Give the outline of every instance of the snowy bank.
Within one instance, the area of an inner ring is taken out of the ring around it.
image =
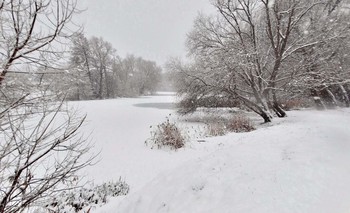
[[[79,105],[82,111],[88,113],[88,122],[83,129],[88,133],[93,130],[92,137],[95,142],[95,151],[101,151],[100,163],[85,169],[84,176],[98,184],[106,181],[117,180],[121,177],[130,185],[130,191],[128,195],[110,199],[110,203],[92,211],[97,213],[162,212],[187,212],[192,213],[201,212],[265,212],[350,213],[350,109],[342,109],[327,111],[312,111],[308,110],[289,112],[289,117],[282,119],[275,118],[272,126],[262,125],[256,131],[248,133],[233,133],[220,137],[207,138],[203,143],[192,142],[184,148],[177,151],[153,150],[143,144],[150,135],[150,126],[164,121],[166,116],[175,112],[171,104],[175,97],[164,94],[159,96],[125,99],[73,103]]]
[[[220,143],[222,148],[206,156],[189,161],[166,173],[159,175],[140,190],[132,193],[118,205],[110,204],[99,212],[242,212],[268,212],[343,213],[350,212],[350,110],[333,110],[331,111],[301,111],[291,112],[288,118],[284,119],[282,123],[273,127],[263,128],[251,133],[231,134],[224,137],[210,139],[209,143],[214,141]]]

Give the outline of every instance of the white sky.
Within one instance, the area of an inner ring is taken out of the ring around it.
[[[85,12],[78,17],[79,22],[85,26],[85,32],[87,36],[95,36],[102,37],[107,41],[111,42],[117,50],[118,55],[124,57],[128,54],[133,54],[147,59],[156,61],[159,65],[163,65],[169,57],[174,56],[184,57],[186,53],[184,46],[186,35],[192,27],[193,21],[199,12],[203,12],[208,13],[214,10],[210,4],[209,0],[79,0],[79,8],[88,8]]]

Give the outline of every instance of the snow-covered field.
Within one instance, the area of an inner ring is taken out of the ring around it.
[[[99,163],[84,170],[87,179],[100,183],[104,181],[117,180],[121,177],[130,185],[131,191],[127,196],[110,199],[108,204],[92,211],[101,213],[118,212],[124,213],[135,212],[187,212],[191,213],[214,212],[259,212],[332,213],[350,213],[350,109],[340,109],[325,111],[306,110],[289,112],[289,117],[282,119],[275,118],[273,126],[261,126],[258,130],[248,133],[233,133],[220,137],[207,138],[203,144],[193,141],[184,148],[176,151],[150,149],[143,142],[150,137],[150,126],[164,121],[166,116],[174,113],[171,103],[175,100],[173,96],[159,96],[99,101],[75,102],[82,112],[88,113],[87,122],[83,130],[87,132],[93,130],[91,137],[95,144],[94,151],[101,151]]]

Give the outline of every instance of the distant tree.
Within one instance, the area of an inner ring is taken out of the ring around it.
[[[119,70],[122,81],[124,86],[124,90],[126,94],[133,95],[143,95],[155,92],[161,79],[161,69],[155,62],[146,60],[140,57],[136,57],[131,54],[121,61],[120,70]]]
[[[116,51],[109,42],[103,40],[102,38],[92,37],[89,41],[90,45],[92,68],[94,73],[94,77],[97,83],[98,93],[98,98],[101,99],[105,97],[107,98],[111,98],[113,81],[109,81],[112,70],[112,67]]]
[[[174,91],[174,87],[172,78],[173,78],[171,71],[170,73],[166,68],[165,70],[161,75],[161,79],[159,87],[160,92],[161,91],[167,91],[172,92]]]
[[[89,85],[89,92],[85,93],[90,94],[90,98],[98,98],[98,92],[97,83],[94,77],[92,65],[92,54],[90,48],[90,44],[87,38],[81,33],[74,35],[72,42],[70,62],[70,69],[75,75],[80,77],[79,80],[83,82],[84,85]],[[77,92],[82,90],[83,85],[78,85]],[[80,91],[76,96],[81,96]],[[89,99],[89,95],[88,96],[82,99]],[[80,98],[77,99],[80,100]]]
[[[160,83],[161,77],[161,69],[155,62],[142,59],[143,58],[138,58],[137,62],[138,74],[138,78],[139,78],[138,82],[139,88],[139,92],[137,92],[141,95],[144,95],[155,92],[159,83]]]
[[[81,95],[73,95],[76,97],[86,98],[85,94],[90,94],[88,93],[82,94],[88,87],[89,84],[92,92],[92,99],[113,98],[119,96],[132,96],[149,94],[155,91],[161,79],[161,69],[155,62],[143,59],[143,58],[130,55],[123,59],[116,54],[116,51],[110,43],[100,38],[93,37],[87,40],[82,34],[78,34],[73,40],[72,44],[70,62],[70,71],[71,76],[77,84],[74,91],[81,93]]]
[[[122,59],[121,61],[118,72],[120,81],[121,81],[122,95],[129,96],[133,96],[137,95],[137,90],[136,92],[135,88],[137,85],[135,81],[134,77],[136,74],[136,60],[137,60],[135,56],[133,55],[129,55]]]
[[[91,99],[97,99],[110,98],[114,97],[116,80],[114,79],[113,70],[114,63],[116,63],[117,58],[116,51],[109,42],[103,40],[102,38],[92,37],[88,40],[83,34],[79,34],[73,38],[71,52],[70,66],[71,71],[74,76],[79,76],[82,83],[83,84],[77,85],[82,89],[86,88],[86,85],[89,85],[92,95]],[[81,89],[79,93],[82,93]]]

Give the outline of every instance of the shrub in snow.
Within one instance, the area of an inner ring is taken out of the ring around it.
[[[227,122],[226,127],[228,131],[237,132],[249,132],[255,130],[255,128],[253,124],[250,119],[242,115],[236,115]]]
[[[226,127],[224,123],[207,123],[206,126],[207,124],[206,128],[207,132],[207,136],[222,136],[226,134],[227,132],[227,131]]]
[[[120,180],[117,182],[112,182],[104,183],[100,185],[89,188],[82,188],[69,191],[63,191],[60,195],[49,200],[45,207],[48,212],[63,213],[68,213],[87,212],[91,209],[96,206],[100,206],[107,203],[107,197],[114,197],[118,196],[125,195],[129,192],[129,186],[124,181]]]
[[[151,132],[151,138],[145,141],[146,145],[150,145],[152,148],[156,147],[159,149],[164,147],[168,147],[171,149],[176,149],[174,150],[181,148],[185,145],[185,139],[180,130],[177,126],[175,122],[170,122],[169,118],[167,117],[166,121],[156,126]]]
[[[207,122],[206,124],[206,128],[207,136],[220,136],[224,135],[228,132],[249,132],[255,130],[255,128],[253,124],[250,119],[242,115],[236,115],[232,118],[228,119],[220,118],[218,118],[218,120],[214,122]]]

